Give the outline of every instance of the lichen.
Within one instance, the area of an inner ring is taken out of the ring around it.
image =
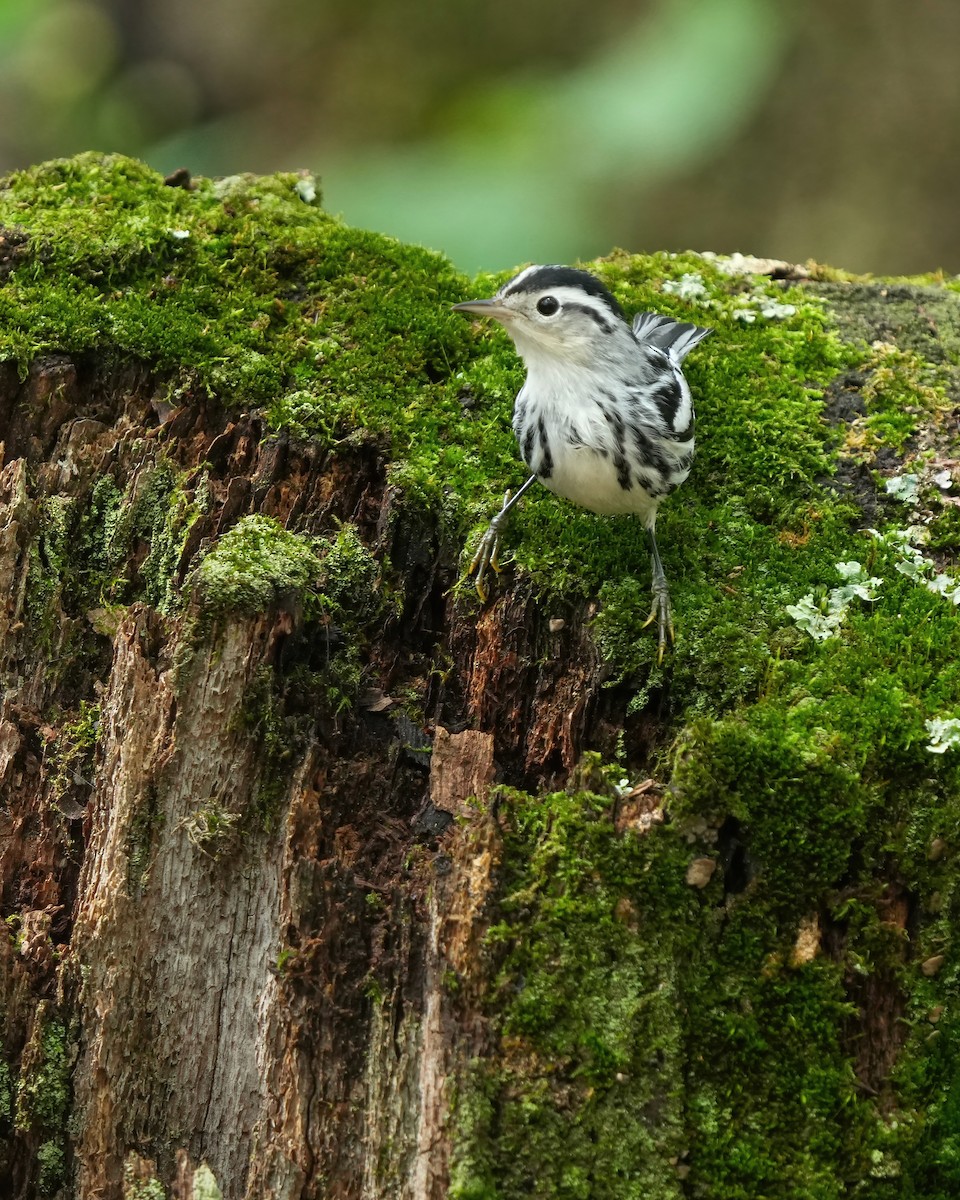
[[[208,1165],[204,1162],[194,1171],[192,1183],[194,1200],[222,1200],[222,1192],[214,1174]]]
[[[239,814],[226,808],[216,796],[212,796],[195,808],[180,823],[191,843],[202,853],[215,859],[226,853],[233,845],[238,832]]]

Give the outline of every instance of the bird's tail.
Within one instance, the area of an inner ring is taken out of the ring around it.
[[[711,333],[711,329],[699,327],[693,324],[677,322],[670,318],[656,313],[644,312],[636,315],[633,320],[633,333],[638,341],[651,344],[662,350],[678,363],[683,361],[686,356],[697,344]]]

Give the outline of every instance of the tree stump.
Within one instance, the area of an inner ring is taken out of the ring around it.
[[[448,307],[477,290],[438,255],[339,224],[299,176],[165,182],[132,160],[86,155],[11,176],[0,184],[0,884],[7,933],[0,940],[0,1169],[11,1197],[399,1200],[561,1198],[943,1197],[960,1187],[957,977],[960,703],[958,434],[960,298],[955,280],[869,281],[818,267],[713,255],[615,255],[595,265],[628,311],[655,308],[716,330],[688,364],[699,415],[695,475],[663,508],[660,545],[673,587],[678,643],[661,667],[648,629],[648,563],[638,525],[583,513],[544,492],[530,496],[507,534],[513,558],[486,606],[461,579],[466,552],[521,470],[508,421],[521,370],[503,333],[467,324]]]

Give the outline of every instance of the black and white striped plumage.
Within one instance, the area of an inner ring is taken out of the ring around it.
[[[494,317],[506,327],[526,365],[527,376],[515,402],[513,425],[523,458],[532,473],[521,492],[537,479],[552,491],[596,513],[639,515],[648,532],[653,562],[654,617],[659,618],[661,653],[671,627],[668,595],[654,535],[658,503],[688,477],[694,457],[694,412],[689,388],[681,370],[682,359],[711,331],[652,313],[640,313],[629,326],[616,299],[593,274],[563,266],[530,266],[506,283],[493,298],[456,305],[457,310]],[[486,565],[497,567],[496,552],[500,531],[517,493],[494,519],[472,566],[482,596]]]

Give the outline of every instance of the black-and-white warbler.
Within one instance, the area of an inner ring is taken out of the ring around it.
[[[526,380],[515,401],[513,426],[524,461],[532,474],[513,496],[507,491],[501,511],[492,519],[468,570],[482,599],[486,599],[485,578],[488,566],[499,572],[498,554],[501,534],[509,512],[536,479],[560,496],[599,514],[637,514],[645,525],[651,557],[653,603],[647,624],[657,621],[659,658],[673,632],[669,593],[655,538],[655,522],[660,501],[688,477],[694,455],[694,412],[690,391],[681,369],[683,358],[711,331],[652,313],[639,313],[628,326],[619,303],[598,279],[586,271],[556,265],[527,267],[491,297],[453,305],[454,310],[493,318],[504,324],[527,368]]]

